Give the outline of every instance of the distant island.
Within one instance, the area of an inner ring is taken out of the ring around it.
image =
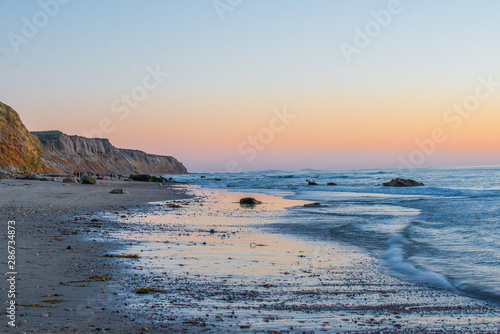
[[[0,171],[19,174],[40,173],[67,173],[82,172],[105,173],[155,173],[176,174],[187,173],[187,170],[183,164],[173,157],[148,154],[138,150],[115,148],[108,139],[98,138],[89,138],[73,135],[68,135],[56,130],[52,131],[29,132],[21,120],[18,113],[8,105],[0,102]]]

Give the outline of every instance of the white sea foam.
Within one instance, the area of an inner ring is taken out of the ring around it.
[[[405,243],[405,239],[401,234],[396,234],[388,240],[389,247],[383,254],[384,259],[390,267],[400,273],[404,274],[406,278],[424,283],[432,287],[438,288],[442,288],[450,290],[456,290],[454,286],[450,283],[446,277],[440,274],[434,272],[423,270],[417,268],[406,260],[404,255],[403,244]]]

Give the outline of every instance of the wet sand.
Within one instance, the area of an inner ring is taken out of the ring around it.
[[[247,194],[213,190],[193,189],[198,196],[186,201],[160,202],[148,212],[121,218],[114,214],[106,215],[103,219],[122,223],[122,228],[108,233],[109,238],[123,239],[124,252],[138,254],[142,257],[132,262],[128,259],[120,260],[130,272],[129,279],[122,282],[122,294],[142,288],[150,288],[164,291],[140,296],[128,293],[128,306],[147,315],[157,326],[180,326],[184,331],[218,333],[222,332],[279,333],[375,331],[384,332],[498,332],[499,313],[497,308],[485,302],[465,297],[451,291],[427,287],[403,281],[388,274],[376,258],[363,249],[333,241],[316,241],[292,235],[285,235],[271,226],[277,221],[286,220],[287,207],[307,203],[258,194]],[[254,207],[241,207],[238,198],[252,196],[265,203]]]

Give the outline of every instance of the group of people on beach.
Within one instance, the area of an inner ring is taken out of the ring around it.
[[[88,173],[80,172],[74,172],[73,174],[75,178],[80,178],[84,176],[89,176],[94,177],[98,179],[102,179],[103,180],[108,178],[112,180],[115,178],[120,179],[121,175],[117,175],[113,173],[108,174],[102,173],[86,172]]]

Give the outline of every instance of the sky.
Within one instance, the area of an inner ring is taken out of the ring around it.
[[[2,0],[0,4],[0,100],[14,108],[30,131],[57,129],[71,135],[109,138],[114,146],[176,157],[192,172],[233,172],[268,169],[298,170],[303,168],[338,169],[481,165],[500,165],[500,46],[498,42],[500,1],[429,0],[351,1],[314,0],[218,0],[196,1],[162,0]]]

